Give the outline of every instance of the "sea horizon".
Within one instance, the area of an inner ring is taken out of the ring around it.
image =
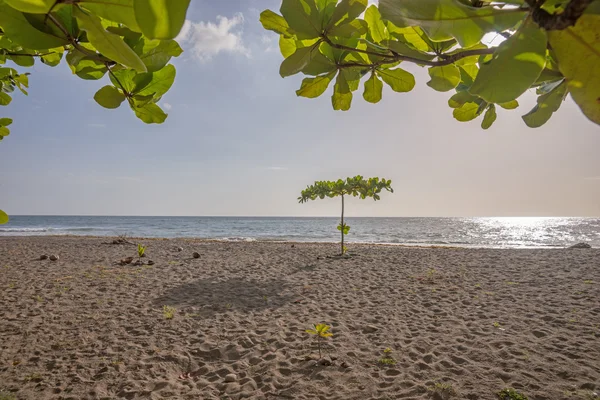
[[[49,236],[64,235],[87,236],[125,236],[141,238],[189,238],[234,241],[316,242],[333,243],[340,239],[336,228],[340,217],[330,216],[300,217],[272,216],[105,216],[13,215],[9,223],[0,227],[0,237],[11,236]],[[364,217],[346,217],[344,221],[352,227],[346,238],[346,243],[391,244],[414,246],[441,246],[497,248],[563,248],[583,241],[595,247],[600,247],[600,218],[588,217]]]

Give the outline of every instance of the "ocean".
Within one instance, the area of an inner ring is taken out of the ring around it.
[[[309,242],[334,242],[339,241],[338,218],[318,217],[149,217],[127,216],[11,216],[10,223],[0,226],[0,236],[67,235],[114,236],[124,235],[135,237],[185,237],[234,241],[286,241]],[[535,217],[501,218],[372,218],[368,217],[350,218],[346,222],[352,227],[346,242],[416,245],[437,245],[496,248],[559,248],[582,242],[588,243],[594,247],[600,247],[600,218],[539,218]]]

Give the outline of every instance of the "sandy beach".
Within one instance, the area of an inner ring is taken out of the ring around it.
[[[148,246],[144,262],[153,261],[153,265],[119,265],[119,260],[137,255],[135,244],[111,244],[108,238],[58,237],[0,237],[0,399],[432,399],[497,399],[496,392],[511,387],[527,395],[530,400],[591,399],[600,389],[600,249],[548,250],[505,250],[352,245],[350,259],[331,257],[337,250],[336,244],[236,243],[185,240],[129,239]],[[319,359],[316,337],[304,332],[316,323],[330,324],[333,336],[322,341],[323,358]],[[41,254],[58,254],[59,261],[39,260]]]

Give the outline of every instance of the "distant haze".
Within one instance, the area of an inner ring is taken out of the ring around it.
[[[338,198],[298,204],[296,199],[301,189],[316,180],[357,175],[384,177],[393,181],[394,194],[383,193],[381,202],[350,200],[346,207],[349,216],[600,216],[600,128],[587,120],[569,98],[544,127],[529,130],[519,117],[535,106],[535,92],[524,95],[517,110],[498,110],[498,121],[486,132],[477,123],[456,122],[446,102],[452,93],[437,93],[426,86],[427,72],[417,66],[401,64],[417,76],[417,88],[407,95],[385,91],[382,103],[374,105],[363,102],[362,91],[356,92],[350,112],[333,112],[328,94],[313,100],[298,98],[294,93],[303,77],[279,78],[278,69],[281,61],[276,35],[261,29],[257,16],[264,8],[279,9],[279,1],[261,0],[193,1],[181,39],[185,52],[175,63],[178,71],[174,87],[161,101],[170,115],[164,125],[145,125],[125,106],[117,110],[105,110],[92,101],[93,93],[107,82],[85,81],[71,75],[65,63],[53,69],[39,63],[31,70],[29,97],[15,93],[12,105],[2,108],[2,116],[14,118],[10,136],[0,143],[0,207],[10,214],[107,215],[175,215],[336,216],[339,212]]]

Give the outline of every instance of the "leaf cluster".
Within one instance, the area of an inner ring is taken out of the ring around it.
[[[141,258],[142,257],[144,257],[147,246],[144,246],[140,244],[138,244],[137,247],[138,256]]]
[[[392,193],[391,180],[387,180],[383,178],[374,177],[366,179],[359,175],[353,177],[349,177],[344,180],[339,178],[337,181],[317,181],[302,191],[298,200],[301,204],[310,200],[323,199],[327,197],[331,198],[339,196],[350,195],[354,197],[359,197],[363,199],[368,198],[372,198],[375,200],[381,200],[379,195],[384,189]],[[338,227],[339,231],[344,227]]]
[[[146,123],[161,123],[168,117],[157,104],[161,98],[170,89],[175,77],[175,67],[168,62],[182,53],[182,49],[174,39],[182,28],[189,0],[162,1],[158,0],[113,0],[109,2],[100,2],[92,0],[0,0],[0,66],[10,60],[19,67],[33,67],[36,59],[53,68],[64,58],[73,74],[84,80],[99,80],[109,74],[111,85],[103,86],[93,97],[104,108],[117,108],[126,100],[136,116]],[[8,105],[12,99],[10,94],[17,87],[24,95],[28,86],[28,74],[22,74],[13,68],[0,67],[0,105]],[[0,140],[4,136],[6,124],[0,121]]]
[[[590,120],[600,125],[600,104],[596,101],[600,90],[600,40],[595,33],[600,32],[600,1],[592,1],[574,25],[561,30],[547,31],[539,26],[534,17],[540,13],[536,1],[514,0],[380,0],[379,7],[372,5],[367,8],[368,0],[283,0],[278,14],[268,9],[261,14],[262,27],[280,34],[279,46],[284,59],[280,68],[280,76],[286,77],[300,73],[307,75],[296,95],[313,99],[323,94],[333,81],[332,107],[336,110],[348,110],[363,77],[368,76],[364,81],[363,99],[374,104],[381,100],[384,83],[396,92],[410,92],[415,86],[414,76],[399,66],[401,62],[411,62],[428,69],[430,79],[426,84],[435,90],[443,92],[456,91],[448,102],[457,121],[471,121],[483,115],[481,126],[487,130],[496,120],[497,106],[509,110],[518,107],[517,99],[531,87],[538,93],[537,105],[522,118],[529,127],[540,127],[558,110],[567,93],[571,93],[575,101]],[[544,12],[550,16],[557,15],[564,11],[564,2],[544,2]],[[497,47],[489,47],[484,37],[493,32],[507,39]]]
[[[313,325],[313,329],[306,330],[307,333],[314,335],[316,335],[323,338],[332,337],[333,333],[329,332],[329,331],[331,327],[328,325],[321,323]]]

